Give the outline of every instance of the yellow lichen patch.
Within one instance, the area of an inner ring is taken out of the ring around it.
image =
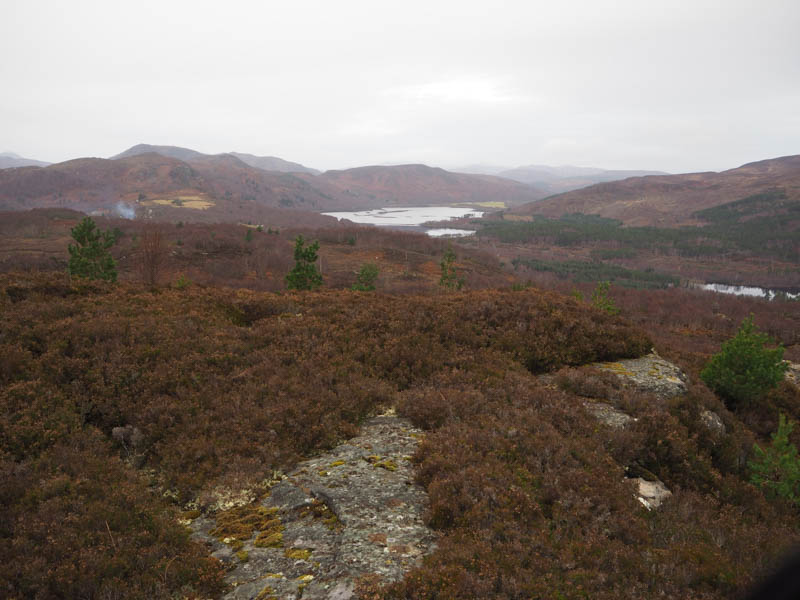
[[[256,597],[255,600],[270,600],[276,597],[272,595],[274,591],[270,586],[265,586],[261,591]]]
[[[397,465],[393,460],[387,459],[373,464],[373,466],[377,468],[377,467],[385,469],[389,471],[394,471],[397,469]]]
[[[312,549],[295,548],[290,549],[286,549],[284,552],[285,557],[292,559],[298,560],[302,560],[307,561],[312,553]]]
[[[301,576],[297,578],[298,581],[307,582],[305,583],[312,581],[315,577],[311,574],[307,574]]]
[[[239,550],[241,551],[236,552],[236,557],[242,562],[247,562],[249,558],[249,554],[248,551],[244,550]]]
[[[635,374],[627,369],[622,363],[618,362],[603,362],[598,365],[599,368],[612,372],[616,374],[621,375],[633,376]]]
[[[226,538],[223,541],[231,547],[233,551],[238,551],[242,549],[245,543],[237,539],[230,538]]]
[[[314,499],[312,503],[301,510],[300,515],[302,517],[310,517],[314,519],[320,519],[326,527],[332,531],[340,531],[343,527],[341,522],[335,514],[330,509],[326,504],[316,499]]]
[[[209,532],[220,540],[227,538],[237,540],[249,540],[254,531],[263,531],[281,522],[274,516],[278,509],[251,504],[234,508],[218,513],[216,519],[216,527]]]
[[[330,468],[332,468],[340,466],[345,464],[345,461],[341,460],[337,460],[337,461],[332,462],[329,467]]]
[[[254,543],[255,546],[261,548],[279,548],[283,546],[283,538],[282,533],[283,527],[279,526],[280,530],[267,531],[260,533]]]

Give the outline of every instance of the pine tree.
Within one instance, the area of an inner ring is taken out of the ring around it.
[[[784,350],[782,346],[770,349],[765,346],[769,341],[769,336],[757,330],[752,315],[743,321],[736,336],[724,343],[719,353],[713,356],[701,373],[701,378],[713,390],[729,402],[730,407],[751,403],[760,399],[766,392],[775,387],[783,378],[787,366],[782,360]]]
[[[302,235],[298,235],[295,241],[294,257],[295,261],[295,265],[285,278],[288,289],[305,290],[312,290],[322,285],[323,281],[322,276],[319,272],[315,264],[318,258],[319,242],[315,241],[304,248],[304,240]]]
[[[454,264],[456,256],[451,246],[448,246],[440,263],[441,271],[441,276],[439,281],[439,285],[446,289],[455,290],[460,290],[464,284],[464,279],[458,276]]]
[[[379,272],[377,265],[370,263],[365,263],[362,266],[358,274],[356,283],[352,286],[352,290],[357,291],[375,291],[375,285]]]
[[[76,243],[75,245],[70,244],[68,248],[70,256],[68,267],[69,275],[93,279],[98,279],[115,282],[117,278],[116,263],[108,250],[118,241],[116,235],[110,231],[100,231],[91,217],[85,217],[77,226],[71,229],[71,234]]]
[[[786,420],[785,416],[780,414],[778,430],[772,435],[772,444],[764,450],[755,443],[754,448],[755,459],[748,463],[751,470],[751,483],[760,487],[769,495],[784,498],[795,504],[800,504],[800,460],[796,446],[789,441],[789,437],[794,427],[794,423]]]

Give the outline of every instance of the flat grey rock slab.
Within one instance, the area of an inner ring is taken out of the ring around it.
[[[584,401],[583,405],[589,413],[602,423],[615,429],[621,429],[634,420],[630,415],[604,402],[596,402]]]
[[[646,356],[634,359],[626,359],[618,361],[593,363],[591,366],[604,371],[612,373],[625,382],[642,391],[652,393],[661,397],[666,398],[684,394],[687,390],[687,377],[678,366],[660,357],[654,350]]]
[[[376,574],[386,581],[398,580],[435,547],[435,533],[424,524],[423,516],[427,506],[427,493],[413,481],[414,474],[410,460],[423,433],[408,421],[388,414],[373,418],[364,425],[360,434],[323,455],[303,462],[282,481],[273,487],[261,504],[280,518],[282,539],[279,547],[256,547],[257,532],[236,551],[209,533],[215,526],[214,518],[200,517],[192,522],[194,537],[210,545],[213,555],[229,565],[227,581],[233,587],[223,598],[231,600],[263,600],[267,598],[346,600],[353,597],[354,582],[361,575]]]

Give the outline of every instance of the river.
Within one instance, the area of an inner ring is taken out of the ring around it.
[[[707,291],[753,297],[766,298],[770,300],[783,295],[789,299],[794,300],[800,298],[800,293],[791,293],[751,286],[738,286],[714,283],[700,284],[698,287]]]

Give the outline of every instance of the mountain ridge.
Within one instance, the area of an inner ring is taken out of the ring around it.
[[[0,153],[0,169],[14,168],[30,166],[46,166],[52,163],[23,157],[13,152],[8,151]]]
[[[318,174],[318,170],[310,168],[295,162],[287,161],[278,157],[270,156],[263,157],[245,153],[232,152],[215,154],[207,154],[185,147],[166,145],[153,145],[140,143],[110,158],[115,160],[152,152],[168,157],[190,162],[214,157],[233,156],[249,166],[267,171],[282,172],[302,172]]]
[[[509,207],[544,197],[543,193],[523,184],[502,178],[458,174],[425,165],[370,166],[321,174],[267,171],[250,166],[233,154],[205,155],[177,147],[177,155],[191,157],[189,161],[155,152],[138,152],[146,147],[139,147],[135,153],[115,158],[78,158],[45,167],[0,170],[0,210],[25,210],[33,208],[70,208],[87,212],[113,213],[120,202],[136,209],[137,215],[176,221],[261,221],[268,216],[264,211],[278,208],[320,212],[343,210],[380,208],[388,205],[403,206],[489,202],[502,202]]]
[[[584,188],[548,197],[540,201],[513,208],[506,213],[512,218],[529,217],[536,215],[558,217],[570,213],[593,214],[622,221],[625,225],[649,225],[671,227],[703,224],[694,214],[701,210],[725,204],[771,190],[783,189],[789,201],[800,200],[800,155],[791,155],[747,163],[735,168],[719,172],[705,172],[669,175],[651,175],[595,184]]]

